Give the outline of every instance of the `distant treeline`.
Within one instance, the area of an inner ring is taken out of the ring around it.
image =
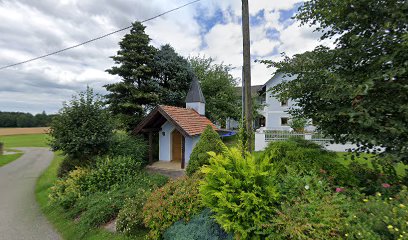
[[[17,112],[1,112],[0,110],[0,127],[45,127],[49,126],[54,115],[53,114],[49,115],[48,115],[44,112],[43,112],[39,114],[33,115],[29,113]]]

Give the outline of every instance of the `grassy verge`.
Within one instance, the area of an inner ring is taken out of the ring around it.
[[[19,158],[23,153],[19,152],[15,154],[5,155],[0,155],[0,167],[1,167]]]
[[[28,135],[16,135],[4,136],[0,136],[0,141],[4,143],[4,147],[6,148],[23,147],[48,147],[47,143],[47,139],[48,135],[46,134],[32,134]]]
[[[66,211],[59,206],[51,205],[48,200],[49,189],[57,179],[57,173],[58,167],[62,160],[62,155],[56,154],[50,166],[46,170],[39,178],[37,181],[35,192],[37,200],[43,213],[61,235],[63,239],[70,240],[82,239],[93,240],[102,240],[106,239],[113,240],[118,240],[129,239],[129,238],[120,234],[114,234],[101,229],[93,229],[91,230],[82,228],[76,223],[70,219]]]

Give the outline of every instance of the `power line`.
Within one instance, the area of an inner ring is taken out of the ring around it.
[[[30,59],[20,62],[0,67],[0,70],[19,65],[34,61],[40,59],[53,55],[72,49],[89,43],[106,37],[114,34],[128,29],[132,27],[132,25],[125,27],[112,32],[106,34],[86,41],[66,48],[62,49],[43,55]],[[164,12],[153,17],[141,21],[141,23],[144,23],[160,17],[167,14],[185,7],[198,2],[202,0],[195,0],[185,4],[172,9]]]

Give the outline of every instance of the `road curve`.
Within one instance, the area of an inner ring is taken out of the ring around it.
[[[15,161],[8,164],[0,168],[0,240],[51,240],[62,239],[42,214],[35,198],[35,187],[37,179],[50,163],[53,158],[53,153],[45,148],[18,148],[16,149],[24,151],[24,155]]]

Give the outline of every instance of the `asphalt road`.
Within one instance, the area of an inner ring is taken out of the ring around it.
[[[37,179],[50,163],[53,158],[53,153],[45,148],[18,148],[26,153],[15,161],[0,168],[0,240],[36,240],[61,239],[58,234],[42,214],[36,201],[34,192]]]

